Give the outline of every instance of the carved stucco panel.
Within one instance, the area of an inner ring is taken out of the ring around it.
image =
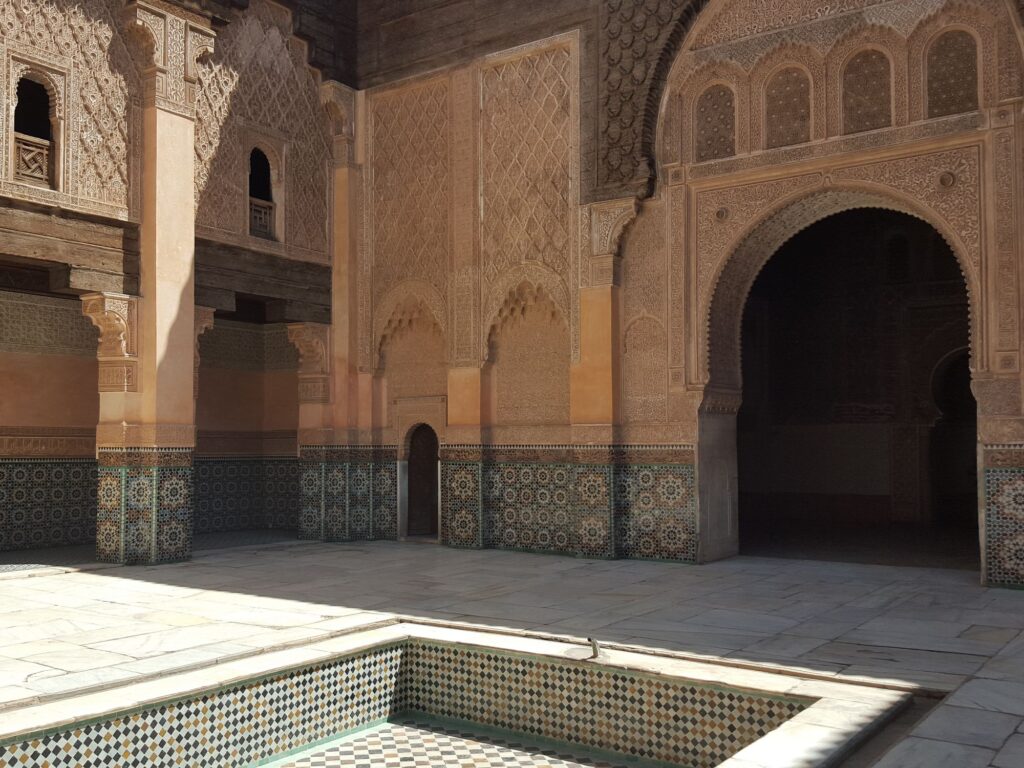
[[[997,354],[994,368],[1001,372],[1011,372],[1019,369],[1019,324],[1020,308],[1019,299],[1017,207],[1016,170],[1019,166],[1012,127],[998,130],[993,136],[993,154],[995,226],[995,263],[996,323],[994,331]]]
[[[488,61],[480,72],[481,110],[479,171],[481,195],[481,276],[486,318],[508,292],[508,274],[526,267],[538,274],[553,273],[563,285],[551,292],[565,318],[573,316],[570,295],[565,286],[573,280],[579,245],[578,113],[579,81],[576,46],[574,37],[540,49],[528,50]]]
[[[372,180],[372,224],[373,300],[377,300],[405,278],[426,281],[442,294],[447,293],[447,270],[451,251],[450,213],[451,188],[450,81],[445,76],[377,94],[370,100],[368,161]]]
[[[51,3],[40,0],[12,0],[0,4],[0,51],[7,53],[7,75],[0,84],[0,103],[11,105],[19,73],[27,63],[38,62],[67,73],[66,92],[58,95],[63,114],[65,153],[65,182],[60,192],[10,183],[6,166],[9,156],[6,108],[0,122],[4,172],[0,193],[120,219],[135,219],[138,214],[138,176],[140,171],[141,85],[120,21],[121,0],[89,0],[73,3]],[[10,57],[21,58],[16,66]]]
[[[829,3],[824,3],[813,0],[731,0],[718,4],[714,12],[709,8],[708,18],[695,33],[693,49],[704,48],[818,20],[885,3],[888,0],[839,0]]]
[[[197,230],[204,236],[252,248],[272,250],[290,258],[327,263],[327,235],[331,146],[328,116],[321,103],[319,83],[306,61],[306,47],[292,36],[291,14],[267,0],[255,0],[218,35],[215,55],[199,62],[197,69],[195,172]],[[282,188],[285,221],[283,245],[248,236],[248,166],[250,152],[257,143],[270,149],[268,156],[275,154],[274,147],[283,147],[277,170],[286,162]]]

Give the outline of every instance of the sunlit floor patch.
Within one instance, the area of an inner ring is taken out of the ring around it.
[[[581,755],[578,750],[552,748],[521,740],[491,735],[486,736],[477,732],[443,725],[424,719],[404,719],[347,737],[330,744],[273,764],[277,768],[458,768],[465,766],[485,768],[627,768],[624,764],[604,761]],[[630,763],[630,768],[635,768],[640,763]]]

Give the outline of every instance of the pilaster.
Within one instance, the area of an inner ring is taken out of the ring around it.
[[[129,2],[123,12],[144,87],[143,109],[140,247],[140,298],[114,294],[90,294],[83,297],[83,310],[100,330],[99,357],[100,422],[97,429],[98,489],[97,558],[112,563],[155,563],[188,559],[191,555],[193,525],[192,458],[195,442],[196,342],[194,295],[195,204],[193,171],[196,58],[212,50],[214,36],[207,19],[165,2]]]

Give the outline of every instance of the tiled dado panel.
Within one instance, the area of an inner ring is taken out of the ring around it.
[[[394,446],[369,447],[345,446],[320,447],[304,446],[301,450],[301,506],[298,535],[302,538],[330,541],[398,539],[397,450]]]
[[[191,449],[136,449],[114,450],[105,449],[98,452],[98,488],[96,529],[97,557],[100,561],[131,564],[148,564],[186,560],[191,557],[193,518],[193,458]]]
[[[200,533],[262,528],[297,529],[299,516],[301,463],[296,459],[252,457],[248,458],[197,458],[194,463],[195,485],[195,532]]]
[[[496,548],[551,552],[592,557],[624,557],[695,561],[697,535],[692,448],[684,447],[602,447],[534,446],[510,447],[446,446],[442,452],[442,541],[452,546]]]
[[[94,459],[13,459],[0,459],[0,551],[90,543],[95,540],[97,512],[96,508],[97,468]]]
[[[1002,446],[986,448],[983,453],[984,471],[984,578],[986,583],[996,585],[1024,586],[1024,445],[1008,447]]]
[[[683,680],[601,667],[595,665],[414,639],[367,650],[322,664],[240,684],[200,696],[42,734],[0,747],[0,765],[62,765],[86,768],[114,765],[196,766],[214,768],[247,765],[407,713],[445,718],[697,768],[712,768],[805,709],[811,701],[714,687]]]

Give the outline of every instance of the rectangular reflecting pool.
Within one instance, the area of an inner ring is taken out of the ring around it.
[[[397,621],[382,626],[155,681],[78,697],[23,711],[0,731],[0,766],[297,766],[531,766],[678,766],[682,768],[734,768],[830,766],[906,704],[909,695],[881,689],[614,648],[588,660],[589,647],[558,639]]]

